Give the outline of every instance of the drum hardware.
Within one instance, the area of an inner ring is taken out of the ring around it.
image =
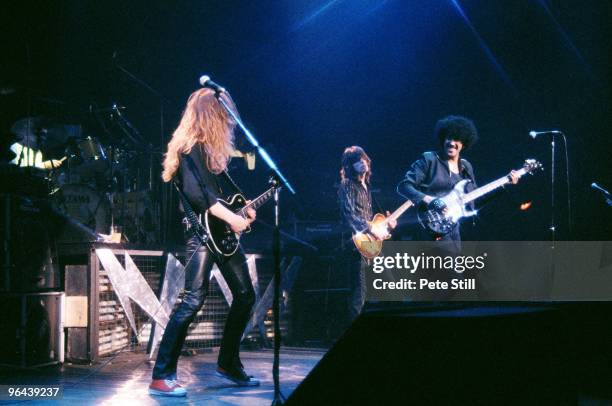
[[[158,215],[152,200],[148,193],[153,187],[153,149],[121,112],[126,108],[115,104],[109,109],[96,109],[113,112],[112,118],[127,137],[123,136],[119,144],[110,142],[106,143],[93,134],[82,134],[81,125],[66,125],[42,116],[26,117],[14,123],[11,128],[15,141],[37,154],[36,166],[18,168],[7,164],[7,171],[0,170],[0,178],[7,178],[8,184],[15,185],[9,192],[29,196],[37,196],[48,202],[54,212],[63,218],[68,227],[61,232],[60,241],[67,242],[102,241],[120,243],[122,238],[132,242],[154,242],[157,237]],[[110,132],[106,131],[110,140],[114,138]]]
[[[153,150],[153,146],[148,142],[144,138],[137,128],[121,113],[122,108],[115,103],[111,106],[114,112],[111,116],[121,130],[132,143],[135,150],[139,150],[148,154],[149,155],[148,170],[148,189],[149,191],[153,190],[153,160],[152,156]]]
[[[98,107],[94,109],[93,106],[90,106],[90,112],[94,113],[98,113],[102,112],[105,113],[109,112],[112,113],[116,111],[117,110],[126,110],[125,106],[118,105],[114,102],[111,106],[107,107]]]
[[[113,233],[120,233],[126,241],[134,243],[153,243],[159,231],[158,216],[156,212],[150,192],[144,191],[131,191],[133,192],[113,193],[111,203],[112,209],[111,211],[113,224],[112,229]]]

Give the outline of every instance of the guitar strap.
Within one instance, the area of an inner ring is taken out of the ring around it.
[[[223,173],[226,179],[235,190],[236,191],[244,196],[245,196],[241,189],[240,189],[231,177],[227,171],[226,169]]]
[[[173,179],[172,182],[175,187],[177,191],[182,204],[185,216],[189,224],[189,227],[193,229],[195,234],[198,238],[200,240],[201,244],[205,244],[207,242],[208,238],[206,231],[199,220],[195,212],[175,179]]]

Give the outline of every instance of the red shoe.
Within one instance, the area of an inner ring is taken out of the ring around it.
[[[159,396],[163,396],[182,397],[186,396],[187,392],[184,388],[179,385],[176,380],[166,379],[156,379],[158,380],[153,380],[149,386],[149,394]]]

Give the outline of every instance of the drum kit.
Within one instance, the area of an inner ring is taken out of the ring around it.
[[[84,132],[81,125],[67,125],[42,117],[28,117],[19,120],[12,125],[11,130],[15,137],[17,147],[11,148],[17,156],[4,170],[4,177],[10,178],[13,190],[8,192],[42,198],[49,203],[53,211],[63,217],[75,227],[65,227],[57,238],[58,242],[111,241],[110,234],[115,237],[111,242],[151,243],[156,242],[159,234],[159,213],[152,195],[150,180],[142,180],[144,167],[152,163],[151,150],[138,151],[136,146],[130,149],[125,142],[116,142],[110,137],[103,138]],[[152,172],[148,167],[146,175]]]

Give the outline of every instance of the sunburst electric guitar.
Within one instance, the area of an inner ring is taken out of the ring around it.
[[[380,213],[375,214],[371,221],[368,222],[368,229],[353,234],[352,239],[357,249],[363,257],[370,259],[379,255],[382,249],[382,241],[375,238],[370,232],[372,229],[379,229],[384,231],[387,235],[386,239],[390,238],[389,231],[389,223],[396,220],[408,209],[414,205],[409,199],[392,213],[388,217]]]

